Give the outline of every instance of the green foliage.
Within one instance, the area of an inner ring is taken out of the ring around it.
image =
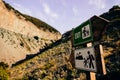
[[[10,5],[4,1],[3,2],[8,10],[13,10],[16,14],[17,16],[22,15],[24,14],[21,13],[17,10],[16,10]]]
[[[9,67],[8,64],[4,63],[5,62],[0,62],[0,80],[8,80],[8,75],[9,77],[8,72],[6,69]]]
[[[108,11],[113,11],[117,9],[120,9],[119,5],[115,5]]]
[[[7,70],[4,69],[4,68],[0,66],[0,80],[8,80],[9,75],[8,74]]]
[[[117,5],[113,6],[111,9],[110,8],[108,12],[102,14],[101,17],[102,17],[110,21],[112,21],[116,19],[120,19],[120,7]]]
[[[51,63],[47,63],[44,68],[44,70],[46,70],[52,67],[54,65]]]
[[[40,74],[40,78],[43,79],[46,75],[44,72]]]
[[[5,69],[9,67],[9,65],[3,62],[0,62],[0,68],[1,66],[4,70]]]
[[[5,5],[7,8],[8,9],[10,10],[13,9],[9,4],[4,1],[3,1]]]
[[[28,80],[28,76],[24,75],[22,79],[23,80]]]

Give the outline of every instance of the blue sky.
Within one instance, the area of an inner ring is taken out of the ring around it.
[[[119,5],[120,7],[120,0],[3,0],[13,6],[14,8],[25,14],[27,14],[31,16],[35,17],[47,23],[53,27],[55,28],[62,33],[63,33],[76,27],[91,17],[95,15],[99,16],[101,14],[108,11],[113,5]]]

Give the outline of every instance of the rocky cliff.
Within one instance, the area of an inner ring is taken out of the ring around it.
[[[7,4],[1,0],[0,1],[0,6],[1,4],[0,9],[0,17],[1,15],[0,20],[0,27],[10,30],[14,32],[20,33],[28,36],[39,36],[46,39],[51,39],[51,40],[55,39],[59,39],[61,35],[60,34],[60,33],[56,31],[57,32],[52,32],[47,29],[43,28],[43,27],[48,26],[50,25],[47,25],[47,24],[41,21],[40,21],[37,23],[38,25],[36,25],[34,20],[30,21],[30,18],[29,20],[28,16],[25,15],[20,13],[20,12],[17,11],[8,4]],[[39,24],[45,24],[43,25],[42,25],[39,27]]]
[[[15,62],[24,58],[28,54],[34,54],[38,52],[40,48],[41,49],[45,47],[45,46],[50,44],[55,41],[61,38],[61,34],[55,29],[50,26],[44,22],[40,21],[40,20],[21,13],[13,8],[8,4],[1,0],[0,1],[0,61],[3,61],[9,63],[7,64],[11,64]]]

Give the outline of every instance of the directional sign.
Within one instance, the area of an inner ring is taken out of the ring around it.
[[[75,67],[78,69],[87,70],[85,71],[90,71],[97,72],[96,64],[96,60],[95,56],[94,47],[91,47],[87,48],[79,49],[75,50]]]
[[[73,45],[75,46],[79,45],[83,43],[85,43],[89,41],[92,41],[93,40],[92,33],[92,29],[90,24],[90,20],[88,20],[82,24],[74,29],[73,32]]]

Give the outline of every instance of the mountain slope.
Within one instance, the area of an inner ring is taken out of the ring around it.
[[[22,63],[12,67],[10,70],[11,70],[11,79],[33,79],[54,80],[52,79],[68,80],[73,79],[86,80],[86,76],[87,77],[84,71],[72,68],[71,63],[70,65],[69,59],[71,51],[71,44],[70,39],[71,35],[71,31],[69,31],[64,34],[63,35],[62,39],[52,44],[55,46],[49,48],[42,52],[38,52],[40,53],[39,55],[35,57],[30,59],[30,60],[25,61]],[[102,35],[102,39],[98,42],[103,45],[104,53],[103,55],[105,58],[107,72],[108,74],[104,76],[98,76],[98,78],[102,79],[106,78],[109,80],[114,80],[115,76],[118,79],[119,76],[115,75],[114,76],[110,73],[114,72],[112,71],[120,73],[119,64],[120,66],[120,54],[119,56],[120,48],[120,32],[119,23],[114,20],[115,18],[113,18],[114,21],[110,20],[112,21],[108,24],[107,30],[106,28],[106,33]],[[106,15],[106,17],[115,17],[112,15]],[[120,17],[116,18],[118,19],[120,19]],[[95,44],[94,42],[93,44]]]
[[[3,61],[8,63],[11,64],[15,63],[17,61],[25,58],[27,54],[34,54],[40,51],[38,50],[41,49],[45,47],[47,45],[51,44],[52,42],[51,40],[40,38],[36,36],[31,37],[18,33],[13,32],[2,28],[0,28],[0,61]]]
[[[119,47],[120,37],[120,7],[117,5],[116,5],[112,7],[108,12],[104,13],[101,15],[100,16],[104,18],[109,20],[110,22],[108,25],[105,35],[103,37],[103,41],[106,41],[107,44],[107,41],[109,45],[114,43],[117,42],[116,47],[116,48]],[[117,49],[112,49],[115,50]]]
[[[70,63],[68,62],[70,53],[71,51],[71,45],[70,41],[67,42],[65,42],[61,44],[62,43],[55,43],[58,45],[51,47],[53,48],[50,48],[43,52],[37,56],[33,58],[28,60],[21,64],[17,64],[19,65],[13,67],[12,69],[11,67],[11,75],[12,73],[11,77],[12,79],[16,79],[23,78],[23,76],[26,77],[24,76],[28,77],[28,76],[35,79],[41,78],[39,79],[50,79],[52,80],[52,77],[54,77],[58,75],[59,76],[62,71],[66,74],[63,74],[63,76],[67,76],[66,72],[63,70],[62,70],[56,74],[57,73],[57,69],[61,69],[59,68],[63,69],[61,68],[64,67],[65,64],[66,66],[65,65],[66,69],[68,68],[66,67],[71,67]],[[41,76],[46,75],[43,77]],[[56,78],[58,78],[57,76]],[[18,74],[20,75],[17,75]]]
[[[105,57],[106,67],[108,73],[108,77],[109,75],[110,79],[114,80],[116,79],[120,79],[120,67],[119,69],[120,63],[120,7],[117,5],[114,6],[107,12],[101,15],[101,17],[105,18],[109,20],[110,20],[110,22],[107,29],[105,34],[102,39],[103,39],[104,43],[103,44],[104,48],[104,52],[103,56]],[[112,76],[113,75],[115,76]]]
[[[43,30],[47,28],[42,28],[38,27],[42,24],[36,27],[35,25],[39,22],[35,21],[36,22],[31,22],[32,20],[36,20],[29,16],[23,15],[22,13],[22,16],[17,12],[10,7],[7,10],[5,6],[1,1],[0,5],[3,5],[0,9],[1,10],[0,15],[5,16],[1,18],[0,39],[0,44],[3,46],[0,46],[1,51],[3,56],[9,58],[9,55],[12,59],[10,63],[15,65],[9,68],[10,76],[9,78],[12,80],[16,79],[17,80],[21,79],[22,80],[27,80],[31,79],[35,80],[39,79],[46,80],[68,80],[73,79],[86,80],[86,75],[84,71],[73,68],[70,63],[69,60],[70,55],[72,46],[71,43],[70,39],[71,35],[71,31],[66,32],[62,37],[60,40],[61,35],[59,35],[59,31],[57,37],[54,34],[55,31],[52,32],[50,28],[50,30]],[[107,72],[117,71],[120,72],[119,65],[120,67],[120,54],[119,56],[120,50],[120,27],[119,20],[120,18],[118,12],[116,14],[116,8],[113,8],[108,12],[101,15],[101,17],[105,18],[111,21],[108,25],[107,30],[106,28],[106,33],[102,35],[102,39],[98,42],[102,44],[104,48],[104,52],[103,56],[105,57]],[[107,78],[110,78],[107,80],[112,80],[111,75],[108,75]],[[23,57],[19,59],[19,60],[12,61],[16,58],[18,59],[21,56]],[[32,53],[37,55],[33,57]],[[3,59],[2,61],[8,60],[9,61],[8,59]],[[19,63],[22,58],[21,62],[22,61],[24,62],[20,63]],[[11,15],[13,17],[10,19]],[[117,17],[114,16],[118,15]],[[53,34],[52,36],[49,35]],[[118,11],[118,6],[117,9]],[[5,20],[8,19],[10,20]],[[13,54],[12,56],[10,55]],[[28,58],[30,59],[25,59]]]
[[[0,61],[4,61],[4,62],[9,64],[10,65],[11,65],[18,61],[23,59],[29,54],[35,54],[40,51],[39,50],[44,48],[55,41],[61,38],[61,34],[55,29],[44,22],[38,19],[21,13],[13,8],[8,4],[1,0],[0,1],[0,34]]]
[[[0,1],[0,5],[1,3],[0,9],[1,13],[0,11],[1,18],[0,16],[0,23],[1,21],[0,27],[10,30],[14,32],[23,34],[29,36],[37,36],[47,39],[55,40],[56,38],[56,40],[60,38],[61,36],[61,35],[58,31],[47,24],[35,18],[22,14],[13,8],[8,4],[4,2],[1,0]]]

